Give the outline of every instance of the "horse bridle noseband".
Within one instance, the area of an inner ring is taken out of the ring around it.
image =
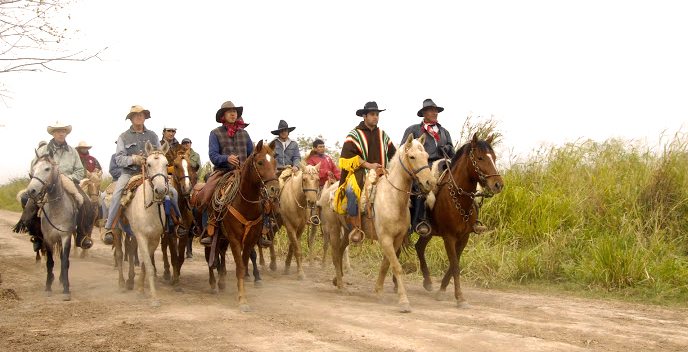
[[[404,171],[411,177],[414,182],[419,182],[418,175],[422,170],[426,169],[430,169],[430,165],[425,165],[411,171],[405,164],[400,155],[399,154],[398,158],[401,165]],[[401,192],[403,192],[411,196],[419,195],[424,192],[418,192],[406,191],[399,188],[393,184],[386,178],[387,182],[395,189]],[[408,163],[411,164],[407,153],[404,153],[405,157]],[[406,148],[404,152],[408,152],[408,148]]]
[[[147,175],[146,162],[142,166],[142,172],[144,179],[150,183],[151,187],[153,187],[153,180],[158,177],[163,177],[165,185],[166,190],[165,194],[169,193],[169,184],[168,180],[167,173],[157,173],[151,176]],[[163,203],[164,199],[155,200],[155,195],[149,204],[145,204],[145,190],[144,193],[144,205],[146,209],[155,203]],[[157,154],[166,157],[161,151],[153,151],[146,158],[146,159],[151,155]]]

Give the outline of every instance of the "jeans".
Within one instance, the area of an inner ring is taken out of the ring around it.
[[[346,190],[347,204],[347,213],[348,215],[353,217],[358,215],[358,199],[352,187],[351,186],[347,186]]]
[[[123,190],[133,175],[123,173],[118,179],[111,199],[111,203],[106,222],[105,229],[112,229],[115,218],[118,210],[119,210],[121,197]]]

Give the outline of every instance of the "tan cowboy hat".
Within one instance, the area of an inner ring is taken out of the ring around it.
[[[425,99],[423,102],[422,108],[417,112],[417,116],[422,117],[423,117],[423,111],[429,107],[433,107],[437,109],[438,113],[442,112],[445,108],[437,106],[432,100],[433,99]]]
[[[52,135],[56,130],[64,129],[68,135],[72,130],[72,125],[67,125],[58,121],[55,122],[47,126],[47,132]]]
[[[138,105],[135,105],[130,108],[130,112],[127,115],[125,119],[130,119],[132,114],[137,113],[143,112],[145,119],[149,119],[151,117],[150,115],[150,111],[145,109],[142,107]]]
[[[82,148],[89,149],[93,147],[84,141],[80,141],[77,146],[76,148]]]
[[[216,112],[216,122],[221,123],[221,120],[224,115],[225,112],[230,109],[235,109],[237,112],[237,118],[241,118],[243,111],[243,107],[241,106],[235,106],[231,101],[227,101],[222,104],[220,109]]]

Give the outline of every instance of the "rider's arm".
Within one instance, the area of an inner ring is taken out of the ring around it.
[[[209,137],[209,149],[208,153],[210,161],[215,167],[225,169],[232,168],[228,161],[228,155],[221,154],[219,141],[216,135],[211,131]]]

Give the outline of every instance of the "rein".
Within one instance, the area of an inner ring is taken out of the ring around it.
[[[299,202],[298,197],[294,196],[294,200],[296,204],[299,208],[304,210],[309,209],[312,215],[308,218],[307,223],[316,225],[320,225],[320,219],[317,214],[313,214],[317,206],[315,202],[311,206],[305,205],[307,206],[302,206]],[[306,195],[306,192],[312,192],[316,193],[316,198],[320,193],[320,189],[304,188],[303,183],[303,175],[306,171],[302,171],[301,194]]]
[[[429,169],[430,167],[429,165],[425,165],[412,171],[404,164],[404,160],[401,159],[401,156],[398,156],[399,161],[404,171],[411,177],[413,181],[418,182],[418,178],[417,174],[425,169]],[[390,185],[395,189],[410,196],[420,195],[423,192],[415,192],[403,190],[396,186],[390,181],[388,177],[385,178]],[[407,152],[409,150],[405,150],[404,156],[406,161],[410,164],[410,161]],[[387,176],[388,173],[385,169],[385,176]]]
[[[43,186],[40,192],[36,196],[32,196],[32,198],[36,204],[42,211],[43,215],[48,223],[57,231],[67,233],[75,231],[73,230],[64,230],[58,227],[51,221],[49,216],[44,207],[45,204],[49,204],[62,198],[64,194],[64,189],[57,187],[61,192],[55,198],[42,201],[42,199],[47,197],[55,189],[57,182],[62,182],[59,178],[59,172],[51,171],[51,179],[49,183],[36,176],[30,175],[30,179],[34,179],[40,182]],[[73,223],[76,224],[77,212],[74,210]],[[75,205],[72,201],[72,208],[75,210]],[[56,164],[51,162],[54,168]]]

